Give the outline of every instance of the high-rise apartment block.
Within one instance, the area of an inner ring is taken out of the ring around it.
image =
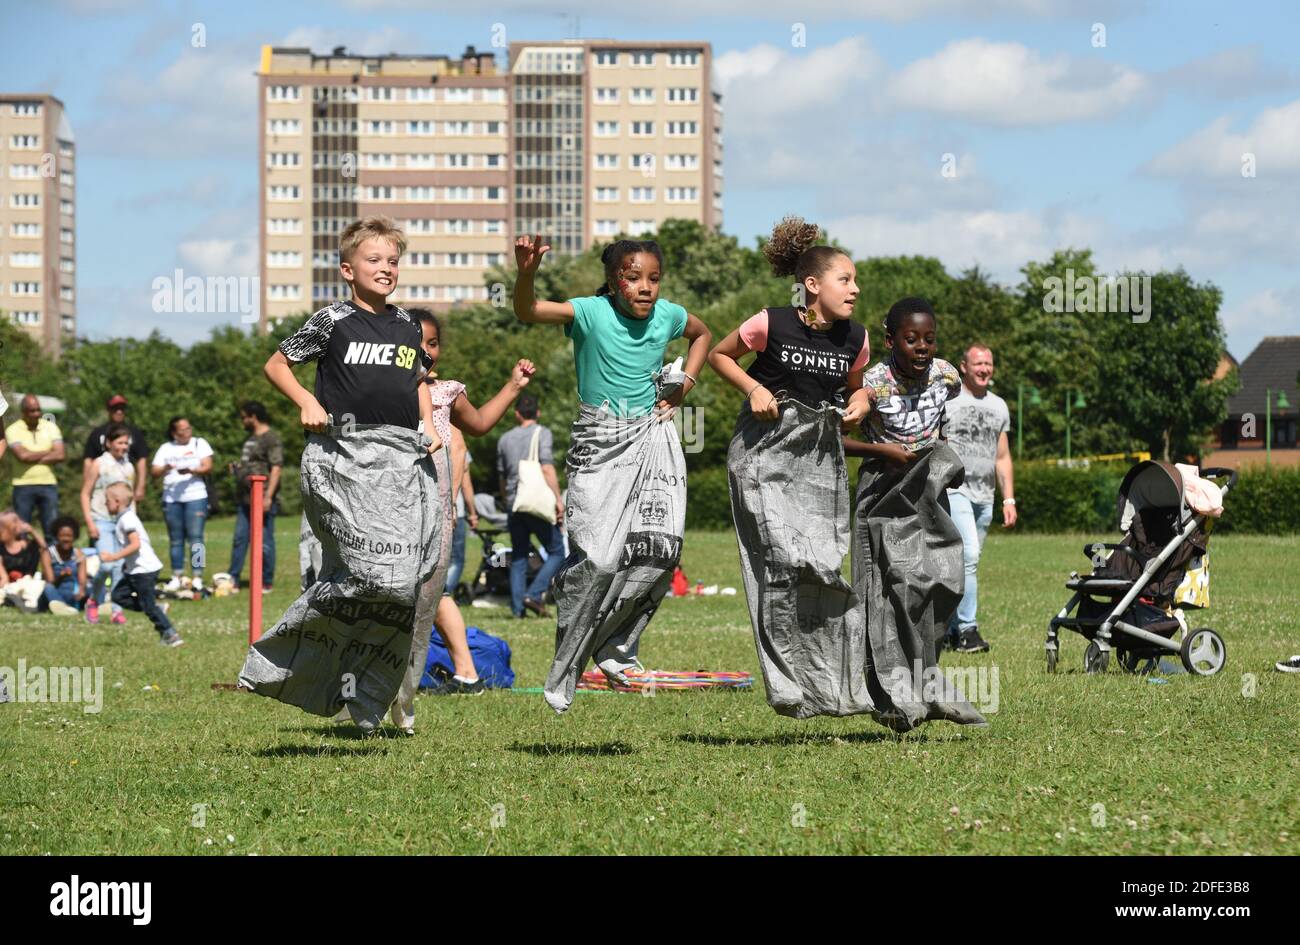
[[[548,234],[557,252],[578,253],[595,240],[654,231],[666,218],[694,219],[711,228],[722,224],[721,96],[711,88],[711,47],[705,43],[632,43],[588,40],[567,42],[517,43],[509,47],[513,96],[512,163],[515,232]]]
[[[0,93],[0,262],[0,311],[35,337],[56,358],[76,333],[75,152],[74,136],[61,100],[49,95]]]
[[[356,218],[377,213],[393,217],[407,234],[408,248],[394,302],[442,309],[490,297],[483,276],[490,267],[508,263],[515,234],[542,232],[561,253],[578,253],[596,240],[653,230],[666,218],[689,218],[711,227],[720,225],[722,210],[721,99],[710,84],[711,48],[705,43],[631,43],[585,40],[511,44],[506,73],[493,55],[468,48],[462,56],[361,56],[339,48],[324,56],[308,50],[264,47],[259,77],[263,320],[308,311],[347,294],[338,274],[337,242],[340,231]]]

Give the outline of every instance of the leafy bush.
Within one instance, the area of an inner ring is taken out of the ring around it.
[[[1225,513],[1217,528],[1245,533],[1284,534],[1300,532],[1300,467],[1274,468],[1251,466],[1241,473],[1238,482],[1225,500]]]

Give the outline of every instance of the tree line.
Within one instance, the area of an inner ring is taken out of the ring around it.
[[[1217,381],[1213,377],[1225,348],[1219,288],[1195,281],[1183,270],[1117,274],[1150,278],[1144,313],[1094,311],[1099,304],[1061,305],[1061,281],[1102,280],[1089,250],[1066,249],[1024,265],[1018,285],[1002,286],[977,267],[952,275],[934,257],[873,257],[856,262],[860,290],[855,317],[867,326],[873,362],[885,356],[882,321],[891,303],[906,295],[929,298],[938,314],[938,355],[955,363],[976,340],[995,351],[996,389],[1009,403],[1015,444],[1018,384],[1038,394],[1024,398],[1024,458],[1063,456],[1067,397],[1071,400],[1071,438],[1074,455],[1147,450],[1157,457],[1177,459],[1201,454],[1237,385],[1235,372]],[[309,312],[274,323],[266,334],[234,324],[215,328],[208,339],[183,348],[155,331],[144,339],[79,340],[55,362],[17,326],[0,318],[0,388],[62,397],[68,408],[58,419],[73,460],[60,468],[61,508],[76,510],[82,445],[90,429],[105,420],[104,400],[118,392],[130,399],[129,422],[145,430],[151,450],[164,440],[169,419],[184,414],[217,453],[210,483],[220,509],[230,510],[235,488],[224,463],[236,459],[245,436],[236,411],[243,400],[262,400],[285,443],[287,460],[282,498],[288,512],[297,511],[296,458],[305,442],[295,408],[270,387],[261,369],[280,341],[302,325]],[[558,327],[520,325],[509,306],[515,273],[510,265],[486,273],[492,303],[460,304],[446,316],[439,374],[464,382],[476,404],[500,389],[517,357],[530,357],[540,369],[530,389],[542,402],[542,418],[555,432],[557,450],[565,449],[578,398],[570,343]],[[772,276],[758,241],[752,248],[692,221],[670,220],[655,234],[665,258],[661,297],[677,302],[704,320],[718,340],[758,310],[793,301],[791,280]],[[704,434],[700,450],[686,455],[690,472],[720,476],[741,394],[707,372],[688,399]],[[537,297],[558,300],[593,294],[603,280],[599,244],[578,256],[553,258],[537,275]],[[504,422],[489,436],[470,442],[476,488],[495,492],[495,441],[510,425]],[[14,463],[0,462],[0,494],[7,495]],[[303,383],[311,385],[315,366],[298,368]],[[686,352],[681,340],[669,348],[669,358]],[[18,418],[11,408],[5,425]]]

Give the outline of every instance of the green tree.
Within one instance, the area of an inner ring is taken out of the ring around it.
[[[1216,381],[1212,378],[1225,349],[1224,330],[1218,314],[1223,293],[1211,283],[1195,283],[1184,270],[1151,274],[1149,321],[1135,321],[1126,313],[1107,314],[1101,323],[1099,347],[1106,354],[1099,361],[1097,409],[1103,418],[1141,442],[1144,448],[1167,461],[1199,455],[1213,427],[1225,418],[1228,399],[1238,386],[1235,374]]]
[[[1056,283],[1097,275],[1090,251],[1069,249],[1056,251],[1046,262],[1029,262],[1022,268],[1023,280],[1017,289],[1011,327],[1002,351],[997,353],[1002,393],[1012,410],[1012,428],[1016,427],[1015,385],[1022,383],[1038,389],[1042,404],[1033,408],[1027,402],[1024,420],[1025,456],[1064,456],[1066,421],[1065,399],[1067,390],[1081,392],[1089,404],[1099,395],[1098,374],[1101,358],[1098,336],[1103,316],[1093,312],[1068,311],[1052,293]],[[1071,434],[1075,453],[1110,452],[1130,448],[1127,440],[1116,442],[1117,430],[1102,428],[1089,407],[1082,413],[1072,410]]]

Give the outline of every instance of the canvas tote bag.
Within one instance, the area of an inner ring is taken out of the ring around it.
[[[512,511],[531,514],[551,524],[556,523],[556,503],[555,496],[545,479],[539,459],[539,441],[541,429],[539,425],[534,431],[528,456],[519,462],[517,489]]]

